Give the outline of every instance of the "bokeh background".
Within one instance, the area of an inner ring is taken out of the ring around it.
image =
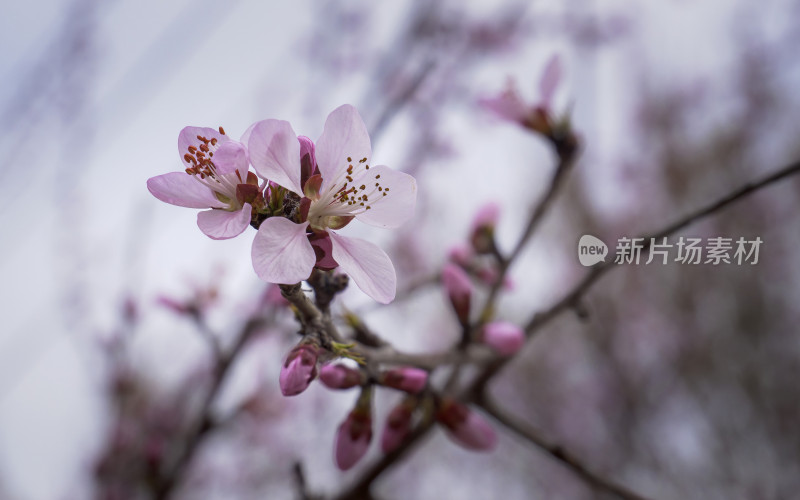
[[[210,299],[208,322],[224,344],[263,300],[264,289],[249,264],[252,231],[230,241],[211,241],[196,228],[194,211],[161,204],[146,191],[146,178],[181,168],[175,146],[182,126],[223,126],[234,139],[257,119],[288,119],[298,133],[318,138],[327,113],[344,102],[357,105],[371,131],[375,160],[418,176],[419,200],[415,220],[396,232],[349,226],[345,233],[375,240],[393,256],[404,289],[416,287],[391,307],[377,308],[353,286],[340,300],[401,348],[421,352],[448,348],[460,332],[433,277],[452,246],[465,242],[472,214],[489,200],[503,208],[497,235],[502,248],[511,248],[534,201],[543,191],[556,158],[542,140],[488,113],[477,102],[502,91],[511,77],[528,101],[536,103],[539,76],[550,57],[558,53],[565,71],[553,108],[569,115],[584,144],[580,161],[544,226],[511,272],[514,288],[504,295],[497,315],[519,323],[554,302],[587,272],[576,261],[576,240],[589,232],[612,244],[618,238],[651,232],[748,182],[800,157],[800,2],[731,0],[643,2],[624,0],[527,1],[271,2],[37,0],[3,3],[0,28],[0,121],[3,125],[0,195],[0,311],[0,499],[89,499],[102,489],[97,463],[118,451],[120,366],[138,394],[131,411],[140,422],[178,422],[192,409],[190,388],[204,383],[208,368],[208,346],[192,322],[163,303]],[[800,342],[798,334],[800,220],[798,180],[787,180],[685,230],[687,236],[761,237],[764,243],[756,266],[627,266],[602,279],[584,301],[585,317],[567,313],[534,340],[491,386],[503,405],[586,461],[588,468],[652,498],[792,498],[800,488]],[[354,401],[355,394],[333,394],[316,384],[298,398],[282,400],[276,384],[281,358],[294,341],[291,315],[280,315],[252,344],[219,402],[218,413],[233,420],[202,448],[179,495],[183,498],[294,498],[293,463],[302,461],[311,490],[331,495],[359,473],[336,471],[331,458],[334,431]],[[471,454],[450,443],[440,431],[377,483],[375,493],[384,498],[602,498],[560,464],[501,429],[500,447],[492,454]],[[394,396],[380,394],[379,415]]]

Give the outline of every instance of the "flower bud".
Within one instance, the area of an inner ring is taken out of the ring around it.
[[[504,321],[497,321],[486,324],[481,333],[481,341],[503,356],[509,356],[515,354],[524,345],[525,337],[523,330],[518,326],[512,323]]]
[[[363,377],[361,372],[341,364],[331,364],[324,365],[321,369],[319,377],[322,383],[329,388],[334,389],[346,389],[361,385],[363,381]]]
[[[448,436],[456,443],[468,449],[476,451],[490,451],[496,446],[497,437],[491,425],[481,416],[462,404],[448,398],[443,400],[437,413],[437,419],[448,431]]]
[[[459,320],[463,324],[467,324],[469,320],[470,307],[471,301],[472,285],[465,271],[457,265],[448,263],[444,266],[441,276],[442,282]]]
[[[405,401],[392,409],[387,418],[386,425],[384,428],[381,439],[381,448],[384,453],[390,453],[400,446],[409,434],[411,430],[411,426],[414,407],[414,399]]]
[[[448,252],[448,260],[462,267],[468,267],[473,256],[471,247],[465,244],[459,244],[450,248]]]
[[[381,377],[381,383],[385,386],[404,391],[413,394],[419,393],[426,385],[428,377],[428,372],[419,368],[409,367],[401,367],[384,372]]]
[[[293,396],[303,392],[317,375],[317,370],[316,366],[318,355],[318,347],[314,345],[306,343],[301,343],[294,347],[290,352],[281,370],[279,381],[283,396]]]
[[[367,452],[372,436],[371,399],[371,392],[368,388],[363,390],[355,407],[338,429],[335,445],[335,461],[338,468],[344,471],[349,469],[359,461]]]
[[[473,220],[470,233],[470,241],[475,252],[479,254],[485,254],[492,253],[495,247],[494,238],[494,231],[499,217],[500,207],[495,203],[488,203],[480,208],[476,214]]]

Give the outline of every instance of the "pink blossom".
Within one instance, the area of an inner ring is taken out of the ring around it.
[[[372,436],[372,422],[371,413],[368,406],[365,408],[359,404],[348,416],[338,429],[335,446],[335,462],[338,468],[342,470],[348,470],[360,460],[367,452]]]
[[[442,283],[447,294],[460,321],[465,324],[468,323],[471,303],[472,285],[466,272],[460,267],[451,263],[446,263],[442,271],[441,276]]]
[[[525,335],[522,329],[518,326],[512,323],[504,321],[497,321],[486,324],[482,331],[481,338],[482,342],[492,348],[500,354],[504,356],[509,356],[515,354],[524,345],[525,339]]]
[[[493,428],[483,417],[471,410],[464,405],[451,399],[444,399],[437,413],[437,420],[449,431],[448,435],[458,444],[474,451],[490,451],[496,446],[497,437]]]
[[[381,438],[381,448],[384,453],[389,453],[395,450],[406,438],[410,434],[414,405],[409,405],[409,401],[405,401],[394,408],[389,414]]]
[[[318,173],[303,181],[301,150],[302,143],[288,122],[270,119],[255,123],[248,140],[250,161],[258,174],[305,198],[300,204],[308,209],[294,220],[278,217],[267,218],[261,225],[253,243],[252,255],[255,272],[267,282],[290,284],[307,279],[319,259],[308,237],[309,232],[325,234],[330,244],[330,257],[369,296],[381,303],[392,302],[396,292],[396,273],[389,257],[378,246],[363,240],[341,236],[334,231],[342,228],[355,218],[368,224],[388,228],[398,227],[412,217],[416,198],[416,183],[413,177],[381,165],[370,166],[371,146],[366,126],[355,108],[344,104],[329,115],[313,153]]]
[[[506,90],[497,97],[480,99],[479,104],[503,119],[547,135],[551,132],[552,100],[561,78],[561,64],[558,55],[553,55],[546,65],[539,83],[539,104],[531,105],[527,104],[520,95],[513,81],[509,81]]]
[[[387,371],[382,374],[381,381],[383,385],[413,394],[419,393],[426,385],[428,377],[428,372],[419,368],[411,367],[402,367]]]
[[[299,344],[289,352],[286,360],[281,369],[279,381],[283,396],[293,396],[299,394],[305,390],[316,376],[317,372],[316,366],[318,355],[318,348],[310,344]]]
[[[353,369],[341,364],[335,364],[331,363],[323,366],[320,371],[320,379],[328,388],[335,389],[348,389],[360,385],[363,381],[362,373],[358,370]]]
[[[252,204],[258,193],[258,179],[249,170],[246,147],[241,143],[232,140],[220,130],[197,127],[185,127],[179,134],[178,144],[180,157],[185,166],[185,172],[172,172],[147,179],[148,190],[159,200],[175,205],[189,208],[210,209],[198,213],[197,224],[206,235],[214,239],[225,239],[240,235],[250,223]]]

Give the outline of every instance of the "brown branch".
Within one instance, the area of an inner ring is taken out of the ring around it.
[[[576,458],[560,446],[554,443],[529,426],[508,414],[487,397],[484,397],[474,403],[482,408],[497,421],[507,428],[544,451],[554,458],[568,467],[585,481],[596,488],[613,494],[625,500],[646,500],[645,498],[590,471]]]

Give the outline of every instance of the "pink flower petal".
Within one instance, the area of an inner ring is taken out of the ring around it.
[[[238,170],[241,177],[241,183],[245,182],[249,165],[247,157],[247,152],[243,144],[235,141],[229,141],[219,145],[214,154],[212,160],[219,174],[223,175],[232,174]]]
[[[526,120],[528,112],[528,106],[521,98],[513,83],[509,82],[508,88],[503,93],[496,97],[480,99],[479,103],[483,108],[489,110],[499,117],[505,120],[522,124]]]
[[[553,95],[561,78],[561,67],[559,55],[553,55],[546,66],[541,79],[539,88],[540,96],[540,106],[546,109],[550,108]]]
[[[376,245],[360,239],[343,237],[329,230],[332,247],[332,253],[333,257],[343,271],[350,276],[359,288],[369,296],[380,303],[387,304],[394,299],[396,292],[396,273],[391,261],[387,255]]]
[[[407,174],[393,170],[383,165],[379,165],[368,170],[359,178],[354,181],[355,185],[368,185],[370,190],[375,184],[379,184],[382,191],[378,191],[369,196],[369,202],[370,209],[356,216],[359,221],[379,227],[392,228],[400,226],[413,217],[416,201],[417,190],[415,178]]]
[[[243,232],[249,225],[251,218],[251,204],[245,203],[242,209],[233,211],[215,209],[199,212],[197,218],[197,223],[202,232],[211,238],[216,240],[227,239],[237,236]]]
[[[312,271],[316,258],[314,251],[306,236],[306,229],[309,223],[296,224],[282,217],[272,217],[263,221],[254,239],[251,253],[254,270],[261,279],[268,282],[283,284],[293,284],[307,279]]]
[[[227,205],[218,200],[211,190],[198,181],[195,177],[184,172],[172,172],[147,179],[147,188],[155,197],[164,202],[175,205],[190,208],[223,208]]]
[[[204,143],[196,137],[201,136],[209,140],[217,138],[217,146],[230,140],[230,138],[219,133],[219,131],[208,127],[196,127],[190,126],[182,129],[179,134],[178,143],[179,155],[183,164],[190,168],[195,165],[185,160],[184,155],[188,153],[188,149],[191,145],[197,148]],[[214,146],[211,151],[214,151]]]
[[[349,105],[343,105],[331,112],[326,121],[323,132],[316,144],[316,158],[319,170],[326,183],[334,181],[338,175],[348,167],[348,156],[354,162],[359,162],[362,158],[367,158],[366,163],[368,163],[371,156],[371,146],[367,128],[355,107]]]
[[[257,123],[252,129],[248,142],[248,153],[252,164],[258,174],[262,177],[270,180],[296,193],[302,193],[301,180],[300,147],[297,136],[288,121],[269,119]]]

